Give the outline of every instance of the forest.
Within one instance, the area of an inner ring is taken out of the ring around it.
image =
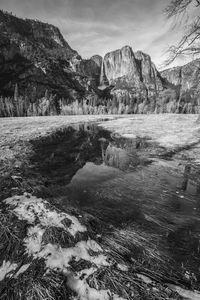
[[[164,90],[162,94],[150,96],[146,99],[141,96],[136,97],[127,91],[124,94],[120,95],[113,94],[110,99],[102,99],[95,95],[79,100],[73,101],[67,99],[56,97],[58,96],[49,93],[47,89],[43,97],[38,100],[36,90],[33,89],[31,95],[21,96],[17,85],[16,83],[13,97],[0,97],[0,117],[12,117],[35,116],[62,115],[77,115],[114,114],[153,114],[170,113],[193,114],[200,114],[200,98],[196,95],[186,91],[180,95],[176,91],[168,90]]]

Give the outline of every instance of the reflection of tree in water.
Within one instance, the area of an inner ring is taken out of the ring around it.
[[[193,180],[195,182],[196,186],[196,193],[197,195],[200,194],[200,169],[198,168],[192,168],[192,166],[191,164],[187,164],[184,169],[183,181],[182,184],[181,188],[183,191],[187,191],[188,185],[190,180]]]
[[[191,165],[186,165],[184,171],[184,178],[182,183],[182,187],[181,187],[183,191],[186,191],[187,189],[189,178],[191,171]]]
[[[199,194],[200,194],[200,182],[197,186],[196,193]]]
[[[99,139],[101,143],[102,157],[103,161],[107,166],[111,166],[117,168],[121,170],[127,170],[129,167],[134,166],[140,164],[140,160],[138,155],[136,151],[137,148],[138,150],[138,143],[137,139],[134,140],[118,139],[108,143],[104,138]]]
[[[196,194],[199,195],[200,195],[200,167],[199,167],[196,173],[197,173],[197,179],[196,190]]]
[[[32,141],[33,148],[35,153],[31,159],[32,163],[36,166],[37,171],[46,179],[46,185],[64,185],[69,183],[71,179],[78,170],[84,166],[87,161],[94,162],[99,164],[102,162],[101,155],[101,150],[99,146],[99,139],[103,134],[109,141],[110,134],[109,132],[99,129],[96,125],[83,123],[84,124],[77,124],[57,131],[52,134],[41,139],[40,140]]]
[[[109,144],[105,152],[104,159],[105,164],[109,166],[115,167],[123,170],[124,169],[128,168],[130,162],[130,158],[127,152],[124,150],[111,145],[112,144]]]

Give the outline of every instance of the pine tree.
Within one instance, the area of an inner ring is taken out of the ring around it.
[[[14,111],[13,112],[14,116],[18,116],[18,111],[17,107],[18,99],[18,86],[16,82],[14,92],[14,100],[13,107],[14,105],[13,109]]]
[[[18,86],[16,82],[14,92],[14,101],[16,101],[17,103],[18,97]]]
[[[49,98],[49,92],[46,88],[45,92],[45,96],[44,96],[47,101]]]

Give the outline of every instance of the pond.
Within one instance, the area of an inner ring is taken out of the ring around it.
[[[200,183],[199,178],[200,171],[198,165],[193,164],[182,155],[181,150],[170,155],[166,149],[147,137],[126,138],[104,129],[96,124],[85,124],[71,126],[58,132],[53,136],[40,140],[32,141],[35,153],[32,162],[34,166],[31,171],[32,176],[37,176],[40,183],[39,196],[53,198],[62,208],[75,207],[98,220],[98,228],[102,243],[111,247],[141,272],[161,282],[184,284],[190,287],[198,288],[200,279]],[[120,248],[123,246],[126,251]]]

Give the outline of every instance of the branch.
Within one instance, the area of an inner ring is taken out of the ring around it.
[[[200,53],[200,17],[198,17],[193,23],[189,25],[187,31],[180,41],[176,46],[174,45],[169,48],[167,52],[169,57],[165,62],[164,65],[169,66],[178,56],[183,55],[189,55],[193,54],[195,55],[199,53]]]
[[[166,7],[165,12],[166,13],[168,18],[170,18],[174,16],[182,13],[186,11],[187,7],[191,4],[193,0],[172,0],[168,6]],[[200,5],[199,1],[200,1],[200,0],[197,0],[196,0],[198,5]]]

